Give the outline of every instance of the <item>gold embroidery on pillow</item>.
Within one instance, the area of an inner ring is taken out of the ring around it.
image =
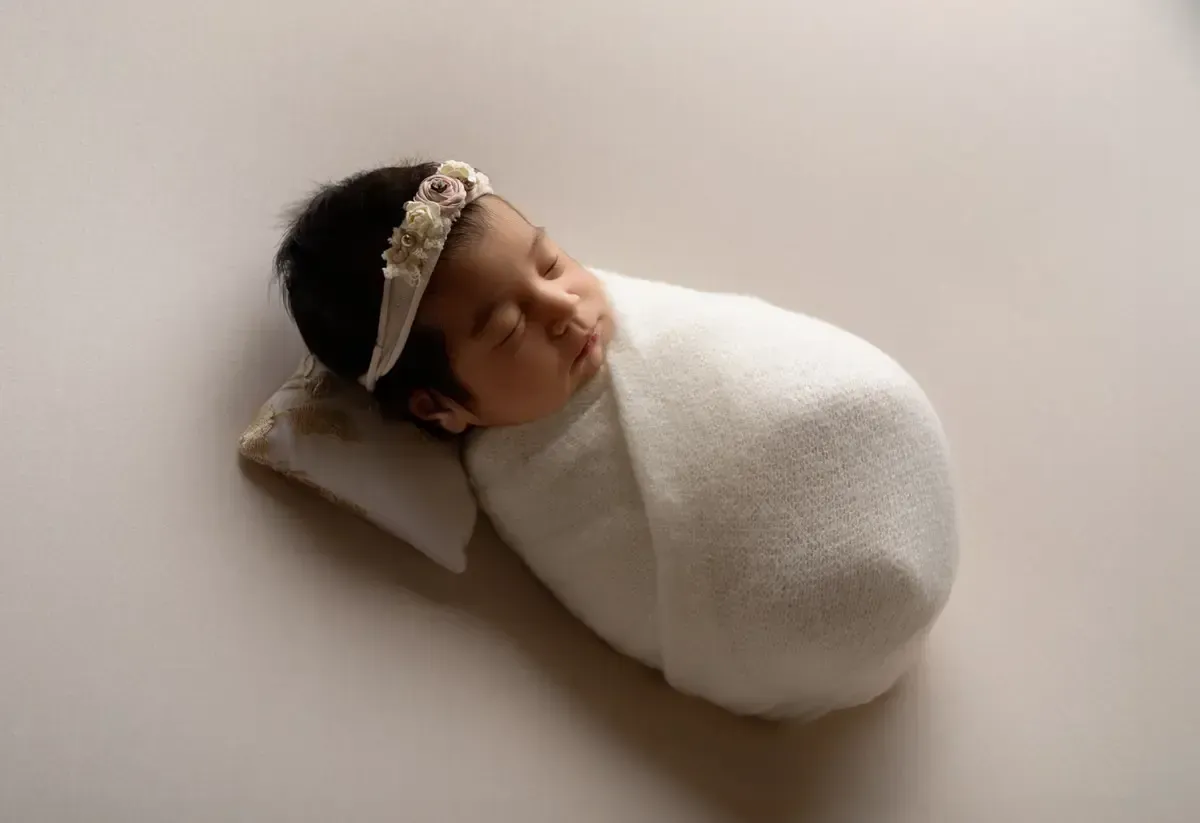
[[[295,434],[301,436],[330,436],[342,441],[357,441],[359,437],[354,421],[346,411],[315,403],[305,403],[289,410],[285,413],[291,423]]]
[[[308,396],[313,399],[323,399],[331,397],[338,393],[339,386],[335,378],[327,372],[322,372],[316,376],[307,380],[305,386]]]
[[[289,391],[306,389],[310,382],[321,376],[318,374],[314,375],[318,368],[317,360],[310,354],[305,356],[296,372],[283,383],[281,390]]]
[[[319,365],[314,357],[307,355],[297,370],[283,385],[273,400],[288,404],[300,399],[298,404],[278,411],[271,401],[264,405],[239,439],[239,452],[246,458],[272,468],[287,478],[311,489],[330,502],[366,520],[371,521],[366,509],[356,503],[343,499],[315,481],[303,470],[290,468],[272,460],[270,437],[280,417],[286,418],[295,436],[329,436],[344,442],[360,440],[359,431],[350,412],[331,404],[337,402],[361,409],[370,408],[374,403],[369,394],[345,383]],[[284,392],[303,392],[302,397],[279,397]]]
[[[302,386],[308,397],[314,400],[324,400],[335,398],[339,404],[359,410],[374,410],[374,400],[371,394],[356,384],[346,382],[325,369],[305,379]]]
[[[270,404],[265,404],[259,411],[255,418],[239,439],[239,451],[245,458],[267,465],[270,455],[270,447],[269,436],[275,424],[276,414]]]

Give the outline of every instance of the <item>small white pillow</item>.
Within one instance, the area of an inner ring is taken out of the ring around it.
[[[401,538],[450,571],[462,573],[466,565],[465,547],[474,529],[477,507],[455,443],[437,442],[409,424],[385,422],[362,387],[341,381],[308,355],[297,370],[264,405],[238,442],[241,455],[315,489],[319,494]]]

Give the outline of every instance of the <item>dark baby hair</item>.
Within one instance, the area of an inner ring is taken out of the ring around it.
[[[385,167],[360,173],[321,188],[294,211],[273,263],[287,306],[309,351],[333,373],[350,382],[366,374],[374,348],[383,292],[382,257],[394,229],[405,220],[404,204],[414,198],[422,181],[437,171],[437,163]],[[430,390],[469,408],[471,395],[453,373],[442,331],[415,323],[396,367],[378,381],[373,393],[382,413],[389,418],[411,421],[433,435],[444,436],[441,426],[417,419],[410,411],[409,399],[415,390]],[[485,229],[484,214],[476,202],[465,207],[446,239],[440,263],[478,238]]]

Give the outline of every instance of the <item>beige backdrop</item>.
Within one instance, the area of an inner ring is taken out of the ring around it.
[[[1196,579],[1200,569],[1200,8],[1185,0],[992,0],[988,2],[430,1],[168,3],[5,0],[0,18],[0,820],[27,823],[196,821],[832,822],[1193,821],[1200,818],[1200,611]],[[408,153],[472,160],[582,260],[643,276],[759,294],[837,322],[893,352],[929,389],[953,440],[961,480],[965,539],[960,580],[921,670],[887,701],[801,729],[747,723],[678,696],[605,648],[556,606],[487,531],[473,543],[470,574],[458,580],[306,493],[236,464],[233,441],[258,404],[290,371],[302,350],[267,282],[279,211],[313,183]]]

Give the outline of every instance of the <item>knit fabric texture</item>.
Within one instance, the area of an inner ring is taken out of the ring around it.
[[[921,389],[895,362],[869,344],[830,325],[747,297],[710,294],[604,273],[618,322],[608,354],[608,369],[558,415],[531,425],[482,432],[467,446],[467,467],[481,505],[507,541],[565,604],[616,648],[662,670],[671,685],[743,714],[805,718],[869,701],[891,687],[915,659],[923,639],[948,598],[956,567],[957,527],[947,448],[939,420]]]

